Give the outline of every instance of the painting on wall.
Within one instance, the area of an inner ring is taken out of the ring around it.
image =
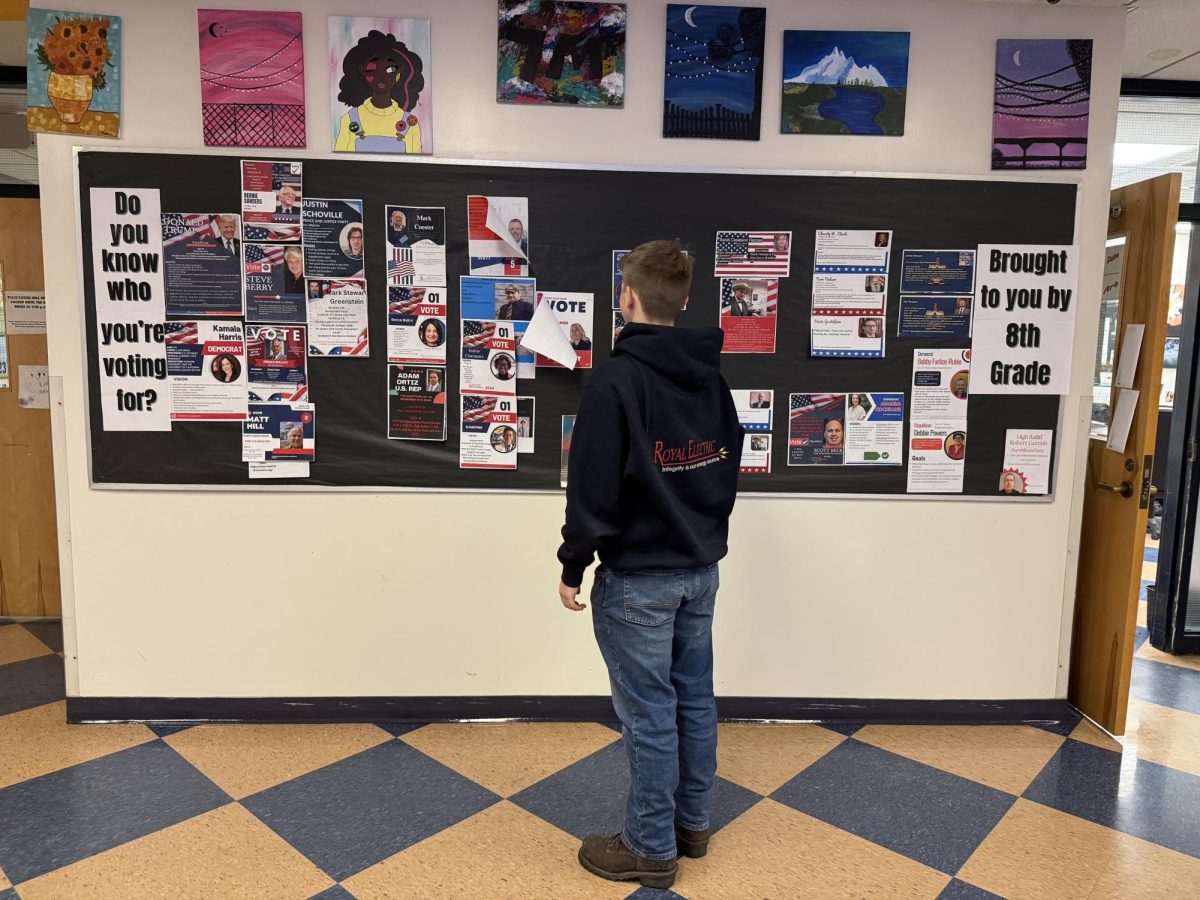
[[[1014,169],[1061,169],[1086,167],[1093,41],[1087,40],[1052,39],[1002,39],[997,41],[994,103],[992,166],[993,170]]]
[[[210,9],[197,9],[202,110],[203,136],[205,146],[305,148],[306,144],[303,37],[301,12]]]
[[[705,138],[747,140],[759,140],[762,102],[762,70],[766,15],[765,8],[754,7],[669,4],[667,14],[663,127],[663,137]]]
[[[115,138],[119,136],[121,96],[120,71],[121,19],[114,16],[30,8],[27,19],[27,110],[29,130]]]
[[[329,59],[333,150],[342,153],[432,154],[433,150],[432,89],[430,26],[429,20],[379,17],[329,17]]]
[[[909,32],[810,31],[784,31],[782,114],[782,133],[874,135],[903,135],[907,90],[909,43]]]
[[[498,16],[497,102],[545,104],[568,104],[603,107],[623,107],[624,99],[626,4],[616,3],[550,2],[545,0],[499,0]]]

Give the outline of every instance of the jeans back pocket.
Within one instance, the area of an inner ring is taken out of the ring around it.
[[[649,626],[660,626],[671,622],[683,599],[684,589],[683,573],[675,571],[657,572],[628,572],[623,574],[624,602],[625,619],[630,623]]]

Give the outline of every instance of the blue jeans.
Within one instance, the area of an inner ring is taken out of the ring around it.
[[[635,853],[647,859],[670,859],[676,856],[674,822],[697,831],[709,827],[708,800],[716,769],[717,716],[713,688],[712,622],[719,579],[717,564],[693,569],[632,572],[612,571],[603,566],[597,569],[592,594],[593,627],[609,673],[615,710],[620,720],[632,777],[622,838]]]

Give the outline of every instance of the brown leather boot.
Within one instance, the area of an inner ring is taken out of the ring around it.
[[[688,829],[675,822],[675,831],[678,853],[689,858],[700,858],[706,855],[711,834],[711,829],[697,830]]]
[[[620,834],[610,837],[594,835],[585,838],[578,855],[581,865],[590,872],[608,880],[619,881],[637,880],[644,886],[652,888],[668,888],[674,883],[678,869],[677,859],[661,860],[649,860],[638,855],[625,844]]]

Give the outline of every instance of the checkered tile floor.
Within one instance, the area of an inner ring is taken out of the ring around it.
[[[574,860],[579,837],[618,829],[628,777],[617,731],[603,724],[170,726],[65,726],[59,638],[51,624],[0,624],[0,898],[342,898],[789,897],[1102,898],[1200,896],[1200,659],[1164,657],[1143,643],[1136,657],[1129,737],[1118,743],[1082,720],[1045,727],[722,725],[713,823],[719,830],[707,859],[682,861],[673,893],[604,882],[584,873]]]

